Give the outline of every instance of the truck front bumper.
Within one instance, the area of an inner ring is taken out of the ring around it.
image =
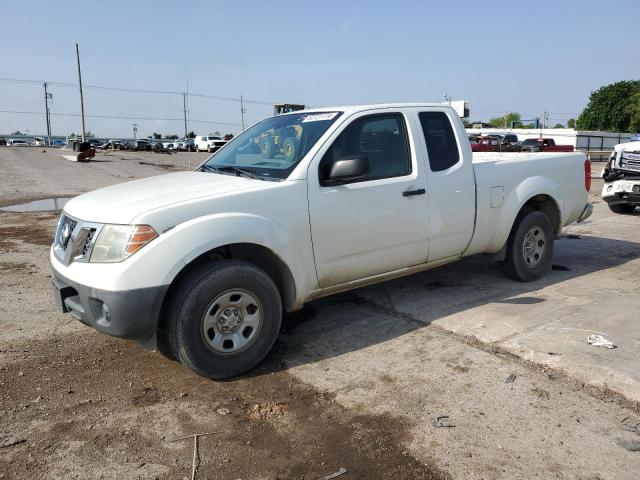
[[[163,300],[169,285],[130,290],[118,291],[110,291],[98,289],[71,281],[54,271],[52,284],[54,299],[59,309],[64,313],[69,313],[78,320],[102,332],[113,336],[144,341],[152,339],[155,334]]]
[[[616,180],[616,181],[605,183],[603,187],[602,194],[603,200],[610,204],[623,204],[640,205],[640,180]]]

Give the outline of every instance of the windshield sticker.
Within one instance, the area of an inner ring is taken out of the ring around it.
[[[302,123],[318,121],[324,121],[331,120],[336,117],[337,114],[338,116],[338,112],[330,112],[328,113],[324,113],[312,114],[306,115],[302,121]]]

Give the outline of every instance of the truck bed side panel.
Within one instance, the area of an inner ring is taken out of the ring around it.
[[[546,195],[553,199],[559,211],[560,223],[554,227],[558,232],[564,226],[576,221],[586,204],[588,194],[585,189],[584,180],[584,163],[587,157],[581,153],[534,153],[530,154],[514,153],[478,153],[473,156],[477,187],[477,225],[473,240],[465,255],[498,252],[505,244],[516,216],[524,204],[537,195]]]

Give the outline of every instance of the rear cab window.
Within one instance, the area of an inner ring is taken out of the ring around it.
[[[456,165],[460,160],[460,153],[455,134],[448,116],[443,112],[420,112],[419,117],[427,149],[430,168],[434,172],[444,171]]]

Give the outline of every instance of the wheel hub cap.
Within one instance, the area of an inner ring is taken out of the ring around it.
[[[542,258],[546,249],[546,238],[542,229],[538,226],[533,226],[527,233],[524,238],[523,247],[523,256],[528,267],[533,268],[538,265]]]
[[[236,354],[248,348],[256,339],[262,326],[263,320],[263,309],[261,303],[255,295],[245,290],[235,289],[219,294],[209,305],[205,311],[202,321],[202,336],[205,343],[210,349],[219,354],[226,355]]]

